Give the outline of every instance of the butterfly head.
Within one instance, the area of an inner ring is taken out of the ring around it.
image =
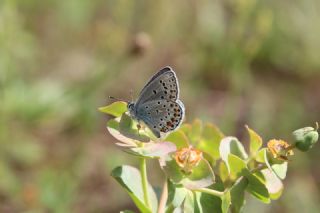
[[[130,114],[131,115],[135,116],[134,115],[134,112],[135,104],[132,102],[128,102],[127,107]]]

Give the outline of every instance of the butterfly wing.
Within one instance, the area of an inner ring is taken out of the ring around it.
[[[165,67],[153,76],[142,90],[138,99],[135,105],[134,116],[139,120],[143,121],[151,130],[155,135],[158,139],[161,135],[160,133],[166,133],[175,129],[180,125],[183,119],[184,115],[184,108],[183,104],[179,99],[179,87],[177,78],[174,71],[169,67]]]
[[[143,121],[158,139],[161,135],[161,132],[164,133],[170,132],[179,127],[183,120],[185,111],[183,103],[179,100],[175,101],[169,100],[165,100],[159,99],[161,100],[155,100],[149,101],[141,105],[138,111],[137,117]]]
[[[177,78],[174,71],[169,67],[166,67],[162,69],[152,77],[142,90],[137,101],[135,105],[138,106],[143,104],[146,102],[154,100],[171,100],[176,101],[179,97],[179,87]]]

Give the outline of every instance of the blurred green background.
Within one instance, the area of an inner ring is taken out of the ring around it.
[[[109,136],[105,128],[107,117],[97,111],[98,107],[109,104],[108,94],[130,100],[130,89],[136,98],[146,81],[161,67],[169,65],[175,69],[180,80],[181,98],[186,106],[186,118],[189,122],[196,118],[216,123],[226,135],[236,135],[246,142],[245,123],[257,131],[266,141],[273,138],[282,138],[290,141],[290,133],[297,128],[311,125],[320,120],[320,0],[268,0],[180,0],[176,1],[82,0],[38,0],[0,0],[0,212],[118,212],[124,208],[135,209],[123,189],[108,175],[114,166],[125,164],[136,165],[135,159],[119,150],[114,144],[115,140]],[[296,153],[290,165],[282,198],[269,205],[262,204],[248,196],[245,212],[302,212],[320,212],[320,187],[319,144],[307,153]],[[163,177],[156,162],[152,162],[151,182],[159,187]]]

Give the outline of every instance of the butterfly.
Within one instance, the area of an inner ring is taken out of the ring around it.
[[[135,102],[128,102],[127,108],[131,117],[141,123],[148,127],[157,138],[161,137],[167,133],[173,131],[179,127],[182,122],[184,118],[185,113],[185,109],[183,103],[179,99],[179,87],[178,80],[175,73],[172,68],[167,66],[162,69],[155,74],[148,82],[141,91],[139,96]]]

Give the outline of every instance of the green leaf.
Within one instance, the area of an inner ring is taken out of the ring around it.
[[[167,156],[162,156],[159,160],[160,166],[167,176],[173,183],[177,184],[181,183],[181,182],[185,176],[182,172],[181,169],[172,156],[166,155]]]
[[[193,193],[190,191],[188,191],[186,195],[186,197],[183,203],[183,210],[184,212],[193,213],[199,212],[200,211],[196,211],[197,205],[197,203],[195,199],[194,193]]]
[[[254,131],[247,126],[246,127],[250,137],[250,154],[254,156],[259,149],[262,145],[263,141],[262,143],[262,138]]]
[[[215,196],[205,193],[201,193],[197,192],[197,195],[198,203],[200,203],[202,213],[209,213],[213,212],[216,213],[220,213],[222,212],[221,207],[222,201],[220,197]],[[208,188],[219,191],[223,191],[224,189],[223,183],[222,182],[218,182]]]
[[[195,119],[192,124],[191,132],[190,130],[187,134],[189,137],[191,142],[195,143],[194,144],[198,143],[201,137],[202,131],[202,121],[198,119]]]
[[[239,177],[244,175],[246,170],[248,170],[245,162],[240,158],[232,154],[229,154],[228,158],[228,162],[230,170],[230,177],[231,179],[235,179]]]
[[[231,205],[232,212],[237,213],[243,212],[242,211],[243,207],[245,203],[245,191],[248,184],[248,182],[247,178],[243,177],[241,177],[235,182],[230,191],[231,199],[232,207]]]
[[[267,148],[263,148],[261,149],[257,152],[257,154],[255,160],[258,162],[262,163],[266,163],[265,160],[265,154],[267,150]]]
[[[177,130],[177,131],[172,132],[166,137],[164,141],[168,141],[174,143],[176,145],[177,149],[186,148],[184,147],[189,147],[189,144],[188,139],[185,133],[181,130]]]
[[[134,140],[121,134],[119,131],[119,122],[113,119],[112,119],[108,121],[107,125],[107,129],[112,136],[122,143],[116,143],[117,145],[125,147],[136,147],[137,145],[138,144],[134,142]]]
[[[149,143],[145,143],[143,147],[131,148],[130,150],[136,154],[145,157],[152,157],[150,158],[160,157],[176,151],[176,145],[170,142],[151,142]]]
[[[221,201],[220,197],[210,195],[210,194],[205,193],[201,193],[197,192],[197,201],[199,204],[197,205],[201,208],[201,212],[206,213],[214,212],[215,213],[221,213]]]
[[[180,128],[181,131],[183,131],[189,140],[193,145],[196,145],[199,141],[201,137],[202,131],[202,121],[198,119],[195,119],[192,124],[183,124]]]
[[[209,123],[206,123],[204,127],[202,132],[202,136],[200,141],[197,146],[198,149],[204,150],[208,153],[215,159],[221,158],[220,157],[219,148],[222,138],[224,137],[222,132],[214,125]]]
[[[259,200],[265,203],[270,203],[270,198],[269,193],[266,187],[262,181],[254,175],[252,174],[248,171],[246,175],[245,175],[249,182],[247,189],[247,191]]]
[[[134,140],[136,140],[142,142],[149,142],[150,140],[151,139],[147,136],[138,131],[136,123],[132,120],[130,116],[125,113],[123,113],[119,124],[119,132],[123,135]]]
[[[288,163],[286,162],[280,161],[276,159],[269,155],[267,151],[265,151],[265,162],[269,169],[274,172],[275,175],[281,179],[284,179],[286,176],[287,171],[287,167]]]
[[[210,169],[208,164],[203,160],[200,161],[198,165],[194,168],[191,174],[186,174],[182,172],[182,170],[176,162],[174,158],[171,156],[162,156],[159,161],[162,169],[163,169],[167,176],[173,183],[180,184],[189,189],[192,189],[206,187],[214,183],[214,175]]]
[[[228,169],[224,161],[221,161],[219,167],[219,171],[220,177],[223,182],[226,182],[228,180],[229,174]]]
[[[209,163],[206,159],[202,159],[199,163],[193,170],[191,174],[186,176],[182,181],[181,183],[187,188],[189,189],[193,189],[207,187],[211,185],[215,182],[215,176],[211,167]]]
[[[123,113],[127,111],[127,104],[126,102],[118,101],[117,102],[113,102],[113,103],[107,106],[101,107],[100,106],[99,111],[116,117],[120,117]]]
[[[284,180],[286,176],[288,163],[286,162],[281,163],[283,164],[273,164],[271,167],[272,170],[277,176],[278,177],[283,180],[283,178]]]
[[[230,171],[230,175],[234,178],[240,177],[241,176],[245,176],[248,180],[248,186],[247,188],[248,192],[263,202],[268,203],[270,202],[269,194],[267,189],[263,182],[258,177],[251,173],[250,172],[247,167],[245,162],[240,158],[231,154],[230,154],[228,158],[228,160]]]
[[[172,207],[180,207],[186,196],[189,190],[180,185],[177,185],[168,180],[168,197],[167,204],[170,204],[174,206]]]
[[[228,158],[229,154],[232,154],[237,156],[244,160],[248,158],[248,156],[245,151],[243,145],[239,142],[237,138],[233,137],[225,137],[221,142],[219,147],[220,155],[222,159],[226,164],[229,171],[230,171],[230,168],[228,162]]]
[[[270,198],[274,200],[278,199],[281,195],[283,190],[283,185],[281,180],[272,172],[268,169],[265,169],[261,171],[264,176],[265,180],[266,184],[265,182],[267,188],[270,195]]]
[[[228,191],[226,192],[225,192],[223,196],[221,198],[222,202],[221,207],[222,213],[227,213],[229,212],[229,208],[231,204],[231,199],[230,192]]]
[[[111,174],[123,188],[125,188],[128,193],[134,202],[141,212],[145,213],[149,213],[156,212],[158,207],[158,204],[156,195],[151,185],[149,184],[148,183],[148,188],[149,196],[152,208],[153,209],[150,209],[145,205],[143,193],[142,184],[141,178],[139,170],[133,167],[124,165],[125,166],[121,166],[114,169]]]

